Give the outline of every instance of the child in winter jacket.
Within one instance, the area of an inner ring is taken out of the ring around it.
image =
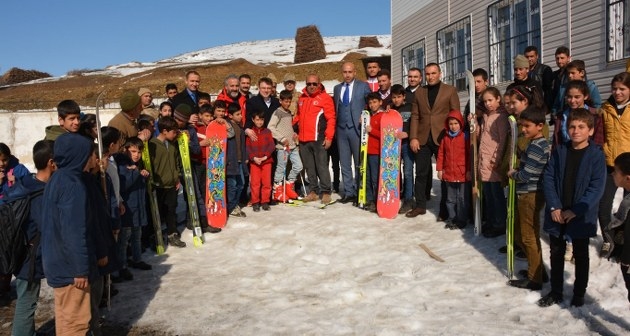
[[[256,212],[260,211],[261,205],[264,211],[270,210],[269,204],[271,197],[271,172],[273,160],[272,154],[275,149],[275,144],[271,132],[268,128],[264,128],[264,114],[261,112],[255,112],[252,116],[254,126],[253,130],[257,137],[257,141],[253,141],[247,136],[246,145],[250,163],[250,177],[251,199],[253,210]]]
[[[620,263],[622,274],[628,294],[627,299],[630,303],[630,209],[630,152],[625,152],[616,157],[612,176],[617,187],[623,188],[626,193],[619,206],[618,210],[613,217],[606,231],[608,238],[611,243],[611,250],[608,257],[613,256],[617,257]],[[626,240],[629,244],[625,244]]]
[[[452,110],[449,113],[445,121],[445,129],[439,147],[436,163],[436,167],[438,179],[446,182],[447,188],[447,198],[446,205],[449,217],[446,221],[445,228],[453,230],[466,227],[470,202],[466,184],[470,181],[469,139],[469,135],[464,130],[464,126],[463,117],[460,111]]]
[[[17,158],[11,154],[9,147],[5,143],[0,143],[0,205],[3,201],[2,200],[5,194],[8,190],[14,184],[17,179],[30,174],[29,170],[24,165],[20,164]]]

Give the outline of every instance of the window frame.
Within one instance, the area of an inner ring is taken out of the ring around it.
[[[466,74],[466,70],[472,70],[472,19],[471,15],[468,15],[436,31],[436,45],[437,63],[440,67],[442,75],[442,82],[456,87],[458,91],[467,91]],[[459,35],[463,30],[463,36]],[[463,38],[463,45],[460,44]],[[463,50],[462,54],[458,53]]]
[[[426,63],[426,38],[424,37],[419,40],[402,48],[401,51],[401,68],[402,74],[401,78],[406,78],[408,73],[409,69],[416,67],[420,69],[423,74]],[[409,50],[413,51],[414,57],[416,61],[415,65],[411,66],[411,65],[406,59],[406,54]],[[418,58],[418,50],[422,49],[421,59]]]
[[[622,60],[630,58],[630,0],[606,0],[606,37],[607,35],[606,44],[607,48],[606,57],[608,63]],[[622,6],[623,11],[620,15],[621,25],[620,27],[615,27],[615,30],[621,31],[621,38],[617,41],[621,43],[620,50],[613,49],[613,45],[618,43],[611,43],[611,40],[616,40],[613,35],[615,31],[611,29],[611,18],[612,20],[611,10],[618,5]]]
[[[542,58],[542,15],[541,0],[499,0],[494,2],[487,7],[488,37],[488,65],[489,83],[492,85],[509,82],[513,80],[513,60],[516,55],[523,54],[526,46],[537,46],[541,60]],[[518,16],[520,10],[524,9],[516,6],[522,6],[524,3],[526,16]],[[524,19],[526,23],[525,31],[518,31],[524,28],[518,24],[523,22]],[[507,8],[509,13],[502,13]],[[532,4],[538,4],[535,8]],[[502,52],[505,56],[500,56]],[[507,28],[507,31],[501,29]],[[518,50],[522,46],[522,50]]]

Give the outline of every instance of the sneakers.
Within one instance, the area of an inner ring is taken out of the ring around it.
[[[404,215],[409,218],[414,218],[418,216],[418,215],[422,215],[426,214],[426,209],[424,208],[413,208],[413,209],[409,211]]]
[[[169,245],[181,248],[186,247],[186,243],[180,240],[180,238],[178,234],[174,233],[168,235],[168,243]]]
[[[246,217],[246,213],[243,212],[239,205],[237,205],[232,211],[230,214],[230,216],[239,217]]]
[[[543,283],[545,283],[549,282],[549,276],[546,270],[543,267],[542,278]],[[528,278],[528,271],[527,269],[523,269],[523,270],[518,271],[518,275],[524,278]]]
[[[259,212],[260,210],[260,204],[258,203],[254,204],[252,204],[253,211],[255,212]]]
[[[531,281],[528,279],[520,279],[518,280],[509,280],[508,283],[511,286],[518,288],[533,290],[541,290],[542,288],[542,284]]]
[[[151,270],[152,268],[152,266],[148,264],[143,261],[138,261],[140,262],[132,262],[130,265],[132,268],[142,270]]]
[[[546,295],[537,301],[538,306],[543,307],[548,307],[552,305],[561,303],[562,301],[562,296],[556,294],[552,292],[551,292]]]
[[[321,200],[321,204],[328,204],[332,202],[332,200],[330,192],[326,193],[323,193]]]
[[[371,212],[375,213],[377,211],[376,207],[376,203],[372,201],[370,201],[366,204],[365,209],[365,210]]]
[[[572,243],[568,242],[567,241],[566,246],[564,258],[565,261],[571,261],[573,257],[573,248]]]
[[[263,203],[262,205],[262,209],[265,211],[269,211],[270,209],[269,203]]]
[[[207,226],[202,229],[203,233],[212,233],[212,234],[221,232],[222,230],[221,228],[217,228],[212,226]]]
[[[600,255],[607,255],[609,253],[611,248],[611,244],[608,242],[604,242],[602,245],[600,252]]]
[[[312,191],[302,200],[305,202],[310,202],[315,201],[319,199],[318,194],[313,191]]]
[[[412,200],[410,199],[405,199],[401,207],[398,212],[398,214],[404,214],[411,210],[412,209],[414,204]]]

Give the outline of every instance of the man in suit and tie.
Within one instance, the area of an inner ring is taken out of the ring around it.
[[[186,78],[185,80],[186,88],[173,97],[172,100],[173,110],[176,110],[177,105],[184,104],[188,105],[191,109],[193,115],[197,115],[199,111],[198,102],[198,95],[203,92],[198,91],[200,83],[200,76],[198,72],[191,70],[186,73]]]
[[[460,103],[456,88],[450,85],[441,82],[441,71],[439,65],[435,63],[429,63],[425,68],[425,74],[427,85],[415,91],[410,126],[410,149],[417,154],[416,160],[415,207],[406,213],[406,217],[415,217],[426,213],[426,185],[432,183],[431,155],[437,156],[439,145],[438,137],[444,128],[446,117],[451,110],[460,110]],[[442,184],[442,199],[440,203],[440,217],[446,216],[441,210],[445,210],[445,189]]]
[[[336,137],[339,153],[344,192],[344,197],[339,201],[342,203],[347,203],[351,202],[356,205],[357,185],[357,176],[359,160],[360,140],[360,116],[366,105],[365,98],[371,91],[367,83],[356,79],[356,70],[355,65],[351,62],[347,62],[342,65],[342,71],[344,82],[339,84],[334,87],[334,101],[336,113]]]

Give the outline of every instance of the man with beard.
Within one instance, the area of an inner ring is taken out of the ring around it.
[[[238,103],[241,109],[243,116],[243,123],[246,118],[245,106],[247,98],[241,93],[239,86],[239,79],[235,74],[230,74],[225,78],[224,83],[224,88],[218,96],[216,101],[222,101],[226,102],[226,106],[228,106],[232,103]]]
[[[159,113],[152,101],[153,99],[151,90],[147,88],[140,88],[138,92],[138,97],[139,95],[142,107],[141,114],[150,116],[154,119],[158,119]]]
[[[251,82],[251,76],[248,74],[241,74],[238,79],[239,81],[239,92],[247,99],[245,100],[252,98],[253,96],[254,95],[250,92]]]

